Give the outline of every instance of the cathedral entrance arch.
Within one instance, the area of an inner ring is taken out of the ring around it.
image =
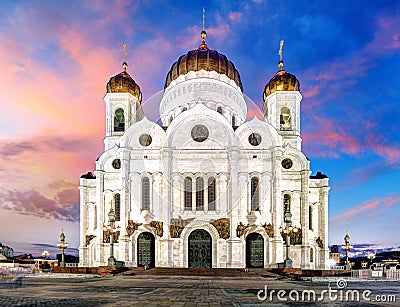
[[[260,234],[256,233],[251,233],[247,236],[246,241],[246,267],[249,268],[263,268],[264,266],[264,240],[262,236]]]
[[[150,267],[154,267],[155,265],[155,240],[154,235],[149,232],[143,232],[138,236],[137,247],[137,260],[138,266],[142,266],[149,265]]]
[[[188,254],[189,266],[191,268],[212,268],[212,240],[210,235],[207,231],[200,229],[192,231],[188,238],[189,246],[189,256]]]

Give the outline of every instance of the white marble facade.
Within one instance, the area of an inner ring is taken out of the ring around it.
[[[293,225],[301,229],[300,241],[289,249],[294,267],[323,269],[328,267],[328,178],[323,175],[311,176],[310,163],[301,150],[300,125],[300,105],[302,97],[298,90],[276,91],[266,97],[262,120],[256,117],[246,122],[247,108],[241,87],[225,75],[214,71],[199,70],[180,75],[166,87],[160,105],[160,117],[162,125],[149,121],[143,114],[139,98],[129,92],[108,92],[104,98],[106,105],[106,123],[105,150],[98,159],[93,176],[85,174],[80,180],[80,266],[105,266],[110,253],[110,246],[102,227],[107,224],[111,204],[117,215],[116,225],[119,229],[119,235],[114,246],[114,257],[128,266],[140,266],[145,262],[158,267],[177,267],[181,268],[201,266],[217,268],[241,268],[254,265],[272,269],[285,260],[284,242],[278,228],[284,225],[284,202],[289,200]],[[115,117],[118,109],[123,109],[123,131],[115,131]]]

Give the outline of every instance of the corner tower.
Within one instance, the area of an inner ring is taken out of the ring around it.
[[[129,126],[139,121],[143,118],[143,110],[141,104],[142,98],[142,94],[138,85],[127,72],[128,65],[126,61],[127,54],[126,49],[126,44],[123,43],[124,54],[123,71],[115,76],[111,77],[107,84],[106,88],[107,92],[104,98],[106,106],[106,135],[104,141],[106,150],[114,146]]]
[[[280,48],[278,53],[280,57],[280,60],[278,64],[279,70],[267,84],[265,87],[263,95],[264,105],[262,111],[265,119],[274,126],[277,131],[283,138],[283,143],[288,143],[293,147],[301,151],[300,124],[300,103],[302,99],[300,92],[300,84],[295,75],[291,74],[285,70],[283,68],[282,50],[284,41],[280,41]]]

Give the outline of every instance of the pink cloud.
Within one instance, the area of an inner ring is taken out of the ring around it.
[[[379,197],[365,202],[359,205],[355,206],[344,212],[338,215],[331,217],[330,220],[336,223],[343,224],[348,222],[351,218],[352,222],[364,219],[366,215],[371,218],[380,216],[388,209],[392,207],[396,206],[400,204],[400,194],[397,194],[384,197]]]
[[[243,15],[241,12],[229,12],[229,20],[234,21],[232,22],[237,22],[241,21],[241,19]]]

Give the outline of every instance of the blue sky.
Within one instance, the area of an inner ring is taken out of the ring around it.
[[[94,161],[102,151],[105,122],[103,97],[108,79],[121,71],[122,53],[121,42],[126,41],[128,48],[128,70],[140,86],[145,100],[162,90],[167,72],[178,57],[200,44],[202,6],[206,8],[207,45],[225,55],[234,63],[240,74],[245,94],[261,108],[264,86],[277,70],[279,40],[284,39],[284,68],[297,76],[301,85],[303,150],[311,162],[312,172],[320,171],[330,176],[330,244],[341,244],[347,227],[354,242],[399,245],[400,191],[400,145],[399,130],[400,110],[400,2],[396,1],[197,1],[122,1],[7,1],[0,8],[0,47],[1,83],[0,154],[3,162],[0,166],[0,239],[5,244],[53,244],[57,241],[61,227],[65,227],[70,246],[77,247],[79,243],[79,194],[76,188],[80,175],[94,169]],[[158,120],[158,106],[150,102],[143,105],[149,119]]]

